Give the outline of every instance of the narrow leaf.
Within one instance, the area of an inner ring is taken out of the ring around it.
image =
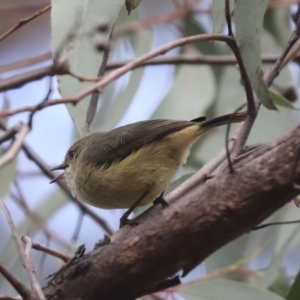
[[[261,36],[263,28],[263,20],[266,9],[269,3],[269,0],[236,0],[235,10],[236,36],[239,47],[244,64],[253,89],[263,105],[270,109],[276,110],[276,107],[273,101],[272,97],[268,91],[268,87],[263,79],[261,56]]]
[[[286,298],[286,300],[299,300],[300,294],[300,269],[291,288]]]
[[[105,34],[103,40],[108,39],[111,30],[120,10],[124,4],[124,0],[116,0],[112,1],[108,0],[91,0],[87,1],[77,0],[52,0],[51,18],[52,34],[52,49],[53,55],[57,55],[58,49],[65,49],[58,55],[62,55],[68,58],[72,72],[78,75],[90,78],[96,78],[103,58],[103,53],[97,52],[89,33],[95,32],[96,22],[101,19],[109,20],[109,30]],[[89,102],[91,95],[86,97],[75,106],[67,104],[67,108],[79,134],[84,135],[87,129],[86,119]],[[58,76],[61,94],[64,97],[73,95],[91,85],[91,83],[85,82],[79,82],[71,76]],[[74,35],[74,39],[68,40],[70,34]]]
[[[223,0],[213,0],[212,8],[213,28],[213,33],[219,33],[223,30],[225,23],[226,25],[225,6],[225,1]],[[232,13],[234,9],[235,1],[233,0],[229,0],[230,13]]]

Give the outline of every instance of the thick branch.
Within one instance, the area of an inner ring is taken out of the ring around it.
[[[153,290],[153,286],[182,270],[186,274],[219,248],[243,234],[256,234],[247,232],[252,228],[295,197],[299,192],[294,184],[300,182],[300,167],[294,168],[300,147],[300,125],[276,141],[261,147],[235,162],[233,175],[227,169],[204,185],[198,187],[164,209],[156,209],[157,214],[144,219],[139,226],[132,228],[108,245],[101,247],[82,257],[59,274],[55,280],[43,289],[47,299],[73,299],[77,298],[86,299],[134,299],[148,292]],[[291,182],[291,177],[296,182]]]

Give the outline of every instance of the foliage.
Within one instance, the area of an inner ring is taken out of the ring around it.
[[[210,41],[185,44],[162,55],[158,59],[175,58],[169,66],[165,61],[163,66],[140,66],[128,70],[98,89],[99,95],[98,107],[94,109],[95,117],[89,127],[86,121],[91,99],[91,92],[80,99],[75,99],[82,91],[100,82],[98,76],[108,76],[121,69],[108,68],[114,61],[137,58],[170,41],[183,36],[227,32],[224,0],[209,1],[209,5],[205,7],[205,1],[190,1],[186,7],[183,1],[141,1],[129,1],[119,0],[111,1],[51,0],[52,58],[64,58],[68,63],[64,74],[57,75],[61,96],[65,99],[75,96],[72,103],[63,102],[74,124],[72,134],[81,137],[93,132],[110,130],[121,124],[146,118],[192,119],[204,115],[210,117],[231,113],[247,102],[244,90],[245,81],[232,61],[232,52],[225,43]],[[257,232],[249,232],[216,252],[203,263],[207,273],[200,276],[205,278],[199,280],[200,275],[195,272],[191,275],[195,281],[188,280],[181,286],[150,296],[154,299],[171,299],[171,295],[183,299],[259,299],[274,300],[279,299],[296,300],[299,294],[300,280],[299,272],[294,281],[289,278],[285,271],[297,257],[288,258],[293,249],[299,249],[299,224],[289,227],[270,227]],[[299,119],[297,113],[299,105],[290,101],[282,91],[291,85],[295,74],[285,67],[270,90],[263,75],[269,67],[264,61],[280,54],[286,46],[286,37],[293,33],[289,25],[290,7],[283,1],[255,1],[239,0],[229,2],[235,29],[236,41],[253,90],[263,105],[248,140],[250,144],[265,143],[279,136],[290,127],[291,118]],[[39,241],[53,240],[45,230],[49,222],[56,232],[62,230],[53,220],[59,211],[67,218],[66,206],[69,195],[65,189],[45,191],[34,205],[28,200],[31,196],[30,191],[24,198],[17,183],[21,182],[22,165],[16,162],[28,159],[20,155],[0,169],[0,196],[14,214],[18,235],[29,234]],[[180,169],[176,180],[169,186],[168,193],[193,174],[224,146],[226,128],[221,128],[201,139],[194,147],[186,166]],[[1,260],[16,274],[21,273],[21,266],[13,238],[7,239],[9,230],[3,224],[0,235],[7,240],[1,247]],[[90,229],[77,241],[78,235],[71,241],[61,242],[67,238],[56,237],[60,242],[48,244],[64,252],[73,252],[76,245],[88,236],[95,242],[95,236],[90,234]],[[283,208],[267,221],[283,221],[298,217],[293,206]],[[54,262],[35,254],[33,263],[42,265],[39,276],[49,274]],[[17,103],[3,106],[3,115],[9,127],[17,118],[7,113]],[[1,294],[16,294],[4,280],[0,279]],[[109,60],[105,74],[98,73],[109,49]],[[0,146],[0,161],[11,146],[7,141]],[[244,258],[246,254],[257,249],[259,253],[237,265],[236,262]],[[178,57],[196,59],[193,63],[178,63]],[[115,227],[116,214],[107,214],[110,225]],[[108,27],[104,30],[95,30],[97,22]],[[43,100],[43,111],[48,109],[47,98]],[[64,153],[58,153],[55,159],[61,160]],[[207,58],[206,62],[199,63],[198,58]],[[41,108],[35,107],[34,112],[38,115]],[[11,90],[2,96],[11,96]],[[155,15],[161,11],[162,19]],[[69,226],[73,228],[76,224],[70,222]],[[33,122],[32,133],[36,130]],[[23,91],[24,87],[19,87],[19,91]],[[15,205],[21,206],[21,212]],[[55,266],[61,264],[55,260]],[[6,220],[0,219],[2,225]],[[97,228],[96,224],[88,224]]]

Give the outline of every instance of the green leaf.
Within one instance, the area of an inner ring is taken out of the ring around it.
[[[286,298],[286,300],[299,300],[300,292],[300,269],[291,288]]]
[[[0,169],[0,179],[1,177],[0,184],[0,198],[3,198],[9,191],[10,184],[11,184],[15,177],[16,173],[16,164],[17,160],[15,157],[13,160],[1,168]],[[2,149],[0,149],[0,157],[6,153],[6,151]]]
[[[252,300],[256,299],[263,300],[283,300],[283,298],[267,290],[256,288],[240,282],[236,282],[228,280],[220,279],[215,279],[209,282],[200,284],[187,285],[183,287],[179,290],[181,296],[183,296],[185,300]]]
[[[220,33],[223,29],[224,25],[226,24],[225,5],[225,1],[223,0],[213,0],[212,8],[213,28],[213,33]],[[232,13],[234,9],[235,1],[233,0],[229,0],[230,13]]]
[[[101,130],[102,131],[110,130],[115,127],[117,123],[122,117],[131,103],[138,88],[142,79],[144,72],[144,67],[131,71],[130,76],[129,82],[125,88],[121,90],[116,98],[112,104],[106,109],[105,114],[101,111],[96,115],[93,128],[93,131]],[[150,51],[152,45],[153,37],[153,30],[143,30],[137,32],[133,35],[131,35],[132,44],[134,48],[135,54],[137,56],[139,56]],[[103,103],[107,103],[109,99],[105,93],[102,95]]]
[[[286,47],[286,45],[292,33],[290,23],[290,8],[288,7],[279,7],[275,9],[268,9],[265,15],[264,21],[264,25],[265,29],[269,31],[273,36],[277,42],[281,47]]]
[[[279,106],[281,106],[294,110],[300,110],[300,108],[296,108],[291,101],[287,100],[285,97],[274,91],[270,89],[269,88],[269,92],[274,101],[275,104]]]
[[[261,56],[261,36],[263,28],[263,22],[264,14],[269,3],[269,0],[238,0],[236,3],[235,8],[236,38],[247,73],[253,89],[256,94],[266,108],[276,110],[272,97],[268,91],[268,87],[263,79]]]
[[[178,67],[176,76],[173,82],[171,89],[166,97],[161,103],[151,118],[156,119],[163,118],[185,120],[190,120],[202,116],[207,110],[214,98],[215,94],[215,79],[212,70],[209,66],[200,66],[185,65]]]
[[[52,36],[52,51],[55,56],[58,49],[65,45],[62,55],[67,57],[72,70],[75,74],[91,78],[96,78],[102,61],[103,54],[96,51],[91,38],[87,36],[87,33],[94,32],[97,20],[104,18],[108,20],[110,24],[110,30],[115,22],[119,12],[124,4],[124,0],[92,0],[88,1],[78,0],[52,0],[51,16]],[[67,105],[68,110],[77,130],[81,136],[87,133],[86,119],[86,115],[91,95],[86,97],[75,106],[71,105]],[[92,84],[85,82],[80,82],[72,77],[64,75],[58,77],[62,97],[71,96],[79,92]],[[72,41],[65,41],[70,33],[76,34]],[[107,32],[104,39],[108,39],[110,32]]]
[[[131,11],[135,9],[140,4],[141,0],[126,0],[126,3],[125,3],[127,11],[128,11],[128,16],[131,12]]]
[[[284,267],[281,267],[278,273],[278,275],[276,279],[273,284],[269,287],[269,290],[285,298],[289,290],[291,285],[290,283],[290,279],[286,273]]]

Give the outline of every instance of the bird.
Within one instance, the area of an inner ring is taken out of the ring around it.
[[[163,119],[141,121],[116,128],[107,132],[96,132],[80,139],[73,144],[66,153],[63,163],[51,170],[64,170],[64,173],[53,179],[51,183],[60,179],[65,178],[73,196],[84,202],[97,207],[107,209],[128,208],[120,220],[120,226],[127,224],[136,225],[133,220],[128,219],[129,215],[136,207],[145,205],[155,201],[167,205],[163,198],[163,192],[171,181],[178,168],[186,162],[191,146],[205,133],[212,128],[225,124],[243,122],[247,113],[234,113],[207,120],[204,116],[188,121],[182,121]]]

